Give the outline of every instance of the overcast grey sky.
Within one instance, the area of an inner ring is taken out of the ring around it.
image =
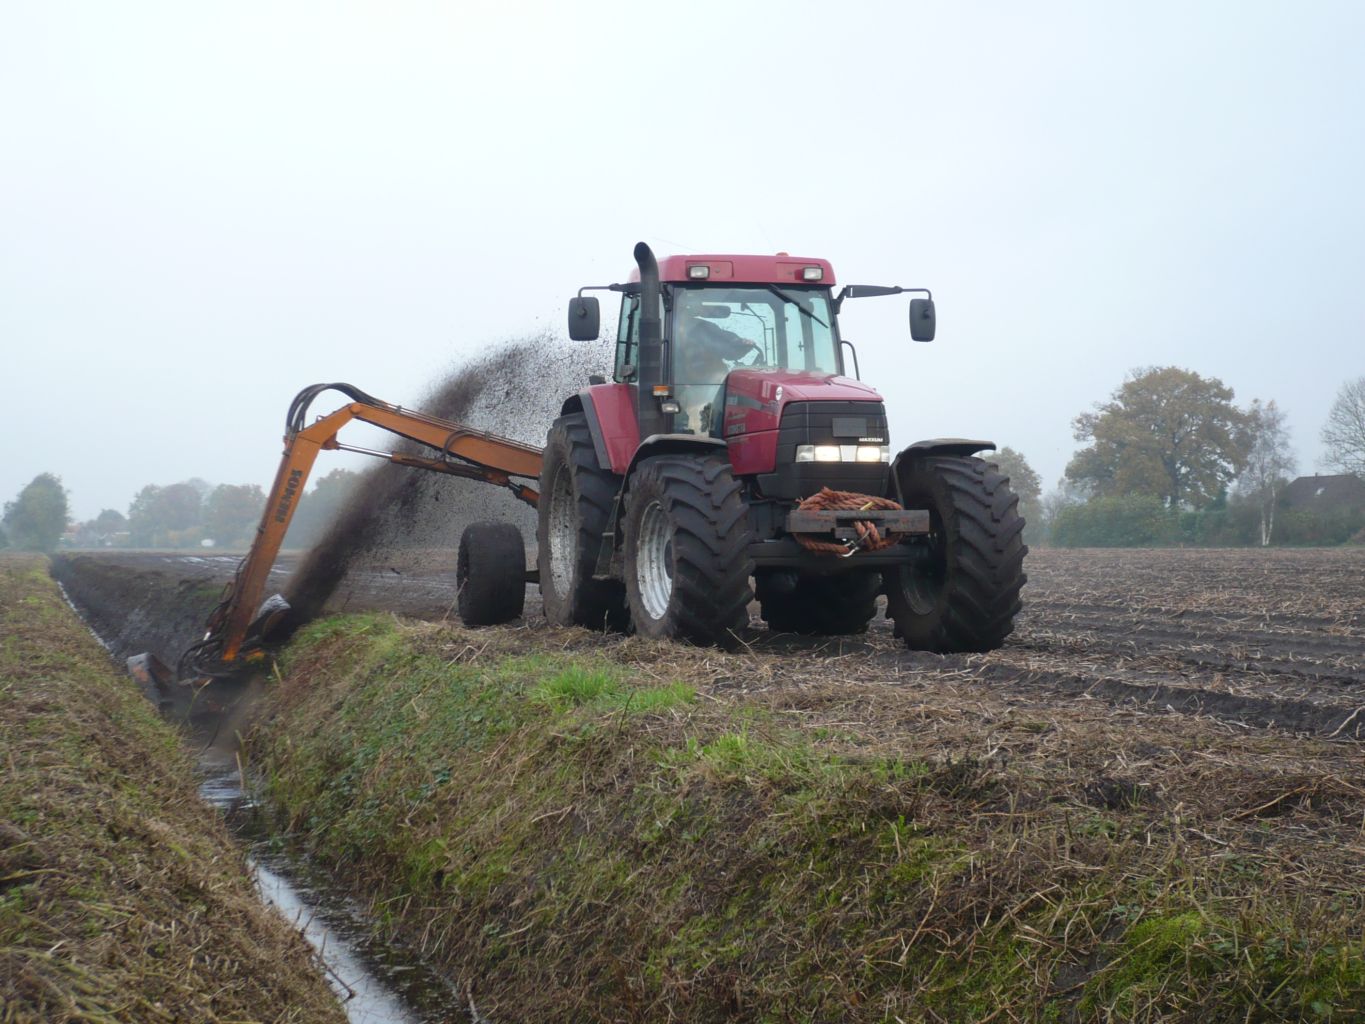
[[[632,3],[0,3],[0,339],[7,393],[0,407],[0,501],[46,470],[62,476],[78,519],[127,506],[138,486],[201,476],[213,482],[270,482],[287,402],[305,383],[344,379],[393,402],[413,402],[454,365],[505,338],[561,326],[565,301],[579,285],[624,279],[637,239],[659,251],[783,251],[832,259],[841,281],[931,286],[939,306],[939,339],[928,347],[908,341],[903,298],[847,304],[843,331],[858,344],[863,376],[886,394],[895,444],[936,435],[984,436],[1023,450],[1050,488],[1075,448],[1069,423],[1140,365],[1175,364],[1224,379],[1241,401],[1275,399],[1287,410],[1303,470],[1315,468],[1321,420],[1342,381],[1365,373],[1365,4],[1204,4]]]

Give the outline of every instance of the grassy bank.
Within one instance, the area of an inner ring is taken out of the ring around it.
[[[497,1020],[1045,1020],[1359,1020],[1365,1013],[1361,816],[1365,780],[1357,748],[1239,733],[1208,723],[1061,709],[1034,714],[957,688],[951,672],[913,670],[888,682],[848,677],[784,688],[765,659],[566,631],[468,630],[359,615],[316,623],[296,640],[251,753],[277,809],[294,836],[368,897],[380,926],[404,934],[447,968]]]
[[[259,903],[241,855],[214,812],[197,799],[193,767],[175,737],[131,684],[116,673],[105,653],[64,602],[41,557],[0,556],[0,926],[0,1022],[25,1022],[341,1022],[346,1018],[314,966],[307,946],[284,921]]]

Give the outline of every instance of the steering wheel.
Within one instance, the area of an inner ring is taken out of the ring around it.
[[[753,351],[753,357],[747,362],[743,362],[743,357],[737,362],[741,365],[753,368],[766,366],[766,357],[762,346],[759,343],[755,342],[750,344]]]

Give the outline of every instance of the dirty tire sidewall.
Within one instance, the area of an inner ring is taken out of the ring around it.
[[[537,529],[537,565],[544,612],[550,623],[620,630],[626,628],[625,591],[619,582],[592,579],[598,551],[622,478],[599,465],[584,413],[570,413],[557,419],[548,432],[541,471]]]
[[[508,523],[481,522],[472,524],[463,531],[458,551],[456,576],[458,614],[466,626],[496,625],[518,619],[524,611],[526,554],[520,529]]]
[[[747,506],[727,460],[715,456],[665,455],[644,460],[632,476],[627,494],[624,533],[625,586],[632,625],[636,632],[648,637],[683,639],[699,645],[733,646],[737,641],[734,626],[744,618],[753,594],[750,585],[752,566],[748,551],[751,538]]]
[[[1027,549],[1022,538],[1024,522],[1007,478],[992,465],[976,457],[932,456],[911,460],[899,473],[903,503],[907,509],[928,509],[931,519],[933,556],[923,564],[891,570],[884,575],[889,617],[893,619],[897,633],[911,649],[941,652],[982,652],[998,648],[1013,630],[1014,620],[1021,607],[1020,593],[1027,578],[1022,568]]]

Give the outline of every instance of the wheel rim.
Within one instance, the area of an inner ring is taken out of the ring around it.
[[[646,613],[654,620],[662,619],[667,611],[673,588],[672,557],[672,531],[667,515],[658,501],[651,501],[641,515],[636,555],[636,580],[641,602]]]
[[[567,595],[573,579],[576,543],[576,531],[574,519],[574,496],[568,467],[560,467],[553,480],[549,497],[547,541],[549,548],[549,562],[551,581],[555,592],[560,595]]]
[[[924,557],[907,572],[902,573],[902,588],[905,598],[913,613],[920,615],[930,615],[937,606],[946,584],[947,568],[946,543],[943,526],[937,514],[932,512],[931,531],[928,540],[928,548]]]

